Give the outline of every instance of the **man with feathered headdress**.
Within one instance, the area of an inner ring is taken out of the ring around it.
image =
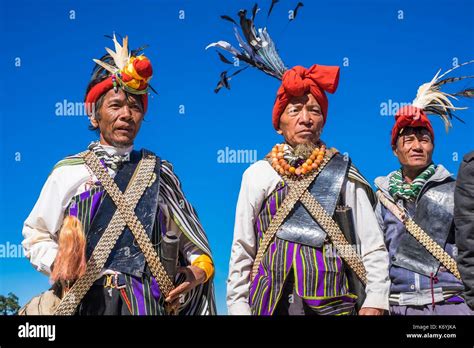
[[[370,186],[347,157],[328,147],[320,138],[328,113],[328,100],[326,92],[335,93],[339,79],[339,67],[318,65],[307,68],[300,66],[287,69],[278,55],[275,46],[266,29],[255,30],[253,22],[258,9],[255,5],[250,19],[244,9],[239,12],[240,24],[245,40],[239,35],[237,22],[227,16],[221,17],[233,23],[240,51],[224,40],[210,45],[226,50],[243,62],[281,80],[272,112],[272,125],[284,139],[283,143],[275,145],[265,159],[256,162],[245,171],[237,204],[227,292],[227,306],[230,314],[279,315],[345,315],[358,313],[362,315],[382,315],[388,308],[388,256],[383,241],[383,237],[372,209],[373,195]],[[232,74],[222,73],[216,92],[222,87],[229,88],[229,80],[244,68]],[[221,61],[230,61],[220,55]]]
[[[148,91],[153,72],[150,60],[141,53],[141,49],[129,52],[127,36],[121,46],[114,34],[115,51],[106,48],[108,53],[100,59],[94,59],[96,65],[86,92],[85,101],[92,129],[99,131],[99,140],[89,144],[87,151],[68,157],[57,163],[47,180],[36,204],[24,224],[23,232],[26,255],[35,268],[47,275],[62,288],[62,300],[54,310],[54,314],[105,315],[159,315],[167,313],[194,314],[215,314],[215,308],[212,279],[214,269],[208,242],[195,211],[185,198],[180,183],[170,163],[161,159],[146,149],[134,150],[134,141],[139,131],[148,106]]]
[[[452,111],[464,108],[454,107],[450,99],[465,96],[472,96],[472,90],[468,89],[454,94],[449,94],[441,90],[446,85],[468,77],[446,77],[447,74],[472,61],[460,65],[442,74],[438,73],[431,81],[420,86],[416,97],[412,104],[399,109],[395,116],[395,122],[391,135],[391,144],[394,154],[401,164],[401,168],[375,180],[379,202],[376,207],[376,214],[385,237],[385,241],[390,257],[390,276],[391,282],[390,297],[391,313],[395,315],[427,315],[434,314],[449,315],[473,313],[461,297],[464,287],[456,262],[457,249],[454,234],[453,216],[455,179],[441,164],[434,164],[433,159],[435,133],[427,114],[439,115],[443,120],[447,131],[451,125],[450,119],[455,116]]]

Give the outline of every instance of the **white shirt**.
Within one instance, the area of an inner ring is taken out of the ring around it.
[[[32,211],[24,223],[23,232],[24,239],[22,243],[26,256],[37,270],[49,276],[51,272],[51,267],[58,251],[57,236],[65,217],[65,212],[70,203],[72,198],[86,191],[86,184],[91,178],[94,182],[98,179],[90,172],[84,164],[70,165],[61,166],[53,170],[43,187],[39,197]],[[168,208],[160,196],[159,205],[165,218],[167,230],[174,230],[180,237],[180,249],[190,264],[199,256],[203,254],[181,231],[170,216]],[[101,145],[110,155],[127,155],[133,150],[133,146],[123,148]],[[108,273],[117,273],[112,270],[103,270],[99,277]],[[108,167],[109,174],[114,177],[116,173]]]
[[[257,240],[254,228],[256,219],[263,203],[275,189],[282,179],[266,160],[262,160],[255,163],[244,172],[237,204],[233,239],[227,284],[227,303],[229,315],[247,315],[251,314],[248,297],[251,283],[250,276],[257,249]],[[388,298],[390,285],[388,266],[389,260],[382,233],[363,185],[357,181],[349,178],[346,185],[345,196],[346,204],[353,209],[357,243],[360,248],[362,260],[367,272],[366,298],[362,307],[374,307],[388,310],[389,306]]]

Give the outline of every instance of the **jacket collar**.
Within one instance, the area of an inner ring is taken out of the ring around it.
[[[420,192],[419,197],[431,183],[438,182],[442,182],[452,178],[452,175],[443,165],[439,164],[436,168],[435,173],[428,179],[423,187]],[[386,176],[380,176],[375,179],[375,183],[376,187],[382,191],[387,197],[393,200],[389,192],[389,177],[396,171],[392,171],[391,173]]]

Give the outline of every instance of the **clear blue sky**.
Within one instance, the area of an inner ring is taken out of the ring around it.
[[[271,112],[278,81],[253,69],[246,71],[231,81],[232,90],[212,93],[220,72],[227,68],[212,50],[204,51],[206,44],[222,39],[234,41],[231,24],[218,18],[222,13],[234,16],[240,7],[251,8],[253,1],[58,1],[0,1],[1,64],[2,68],[0,134],[0,155],[2,166],[0,173],[0,244],[21,244],[22,224],[36,201],[42,186],[54,164],[66,155],[82,151],[96,136],[87,129],[86,117],[59,117],[55,115],[55,104],[64,101],[81,102],[93,65],[92,58],[99,58],[112,43],[103,36],[114,31],[129,36],[132,48],[148,43],[147,56],[152,60],[155,72],[152,83],[159,94],[151,99],[146,119],[136,143],[137,147],[147,147],[174,164],[188,198],[195,207],[211,242],[216,265],[215,285],[219,312],[225,313],[225,287],[233,230],[235,207],[242,173],[250,164],[222,164],[217,162],[217,152],[224,148],[257,150],[258,158],[262,158],[280,138],[271,126]],[[288,25],[287,13],[298,1],[280,0],[267,24],[287,66],[321,64],[342,66],[345,58],[349,58],[349,66],[341,68],[339,91],[329,97],[330,103],[328,121],[322,136],[329,145],[349,154],[354,162],[370,181],[399,167],[388,146],[393,117],[381,115],[381,102],[411,102],[419,85],[431,79],[439,68],[450,68],[455,58],[462,62],[474,58],[474,2],[466,0],[453,1],[365,0],[306,1],[296,20]],[[439,119],[433,121],[437,139],[434,159],[456,174],[460,161],[453,161],[453,152],[460,156],[473,149],[474,121],[473,102],[467,102],[471,109],[459,113],[467,125],[454,121],[454,128],[447,136]],[[1,258],[0,263],[0,294],[15,292],[22,303],[49,287],[47,279],[32,268],[25,258]],[[259,1],[262,11],[257,17],[257,24],[265,25],[269,0]],[[185,20],[179,19],[179,10],[185,10]],[[179,113],[180,104],[185,106],[185,115]],[[16,58],[21,58],[21,67],[15,67]],[[70,10],[75,11],[75,19],[70,19]],[[398,19],[401,9],[404,19]]]

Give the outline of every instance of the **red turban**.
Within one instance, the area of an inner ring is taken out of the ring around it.
[[[392,129],[391,142],[392,146],[395,145],[400,132],[403,128],[410,127],[422,127],[427,129],[430,133],[433,141],[434,141],[434,132],[430,121],[427,116],[422,109],[411,105],[401,107],[397,112],[395,116],[396,123]]]
[[[279,122],[281,115],[289,103],[292,97],[297,97],[305,95],[309,92],[315,97],[319,104],[325,121],[327,117],[328,101],[325,91],[331,93],[335,92],[338,85],[340,68],[336,66],[314,65],[307,69],[301,66],[296,66],[286,71],[282,79],[282,83],[278,91],[272,114],[272,122],[275,129],[279,129]]]
[[[109,77],[97,84],[92,87],[88,93],[86,97],[85,103],[87,112],[90,114],[92,113],[92,108],[100,97],[101,96],[109,91],[113,86],[112,76]],[[148,94],[146,93],[141,95],[143,106],[143,110],[145,114],[147,110],[148,98]]]
[[[148,87],[148,82],[151,78],[153,73],[152,65],[148,58],[142,55],[143,56],[131,57],[125,67],[119,72],[118,76],[110,76],[91,88],[86,97],[86,111],[90,114],[93,106],[101,96],[113,88],[113,78],[120,79],[131,91],[135,90],[136,93],[131,92],[132,94],[141,95],[144,114],[147,111],[148,97],[147,93],[141,94],[139,93]],[[118,80],[116,83],[119,84]]]

